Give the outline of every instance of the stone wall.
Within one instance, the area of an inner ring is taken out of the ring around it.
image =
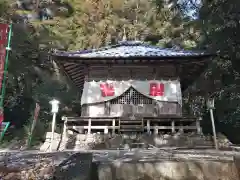
[[[240,165],[239,161],[240,153],[236,152],[197,150],[191,151],[167,150],[150,150],[144,151],[140,150],[134,151],[109,151],[105,150],[94,153],[81,153],[69,152],[39,153],[37,152],[30,154],[26,152],[13,152],[9,154],[5,165],[0,168],[0,176],[5,180],[28,180],[32,179],[71,180],[79,179],[86,180],[239,180]]]
[[[224,162],[202,161],[183,161],[179,162],[173,161],[162,161],[164,162],[148,163],[119,163],[115,162],[114,164],[99,164],[97,168],[98,180],[237,180],[239,179],[237,170],[233,162]]]
[[[92,134],[73,134],[66,137],[60,140],[61,135],[56,133],[55,133],[53,146],[53,150],[57,150],[57,148],[61,151],[67,149],[83,150],[96,149],[128,149],[134,146],[132,144],[141,144],[145,147],[154,147],[163,148],[168,147],[191,148],[200,148],[207,147],[211,148],[214,146],[213,141],[211,136],[205,136],[193,133],[186,133],[164,134],[153,135],[143,134],[119,134],[121,135],[101,134],[96,133]],[[227,138],[222,135],[218,135],[219,148],[226,148],[230,147],[231,143]],[[49,151],[50,146],[51,134],[49,131],[46,136],[46,140],[44,144],[40,148],[41,151]]]

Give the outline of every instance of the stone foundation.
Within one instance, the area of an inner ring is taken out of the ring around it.
[[[184,148],[213,148],[214,146],[211,136],[206,136],[200,135],[193,133],[182,133],[156,135],[140,134],[120,134],[116,135],[95,133],[93,134],[74,134],[63,137],[60,142],[61,135],[56,133],[55,133],[53,145],[53,150],[58,150],[62,151],[67,149],[82,150],[87,150],[94,149],[98,150],[105,149],[120,149],[143,148],[165,148],[169,147]],[[231,144],[227,138],[223,137],[223,135],[218,135],[219,147],[224,148],[228,148]],[[50,149],[51,134],[49,131],[46,136],[46,140],[39,150],[43,151],[49,151]]]
[[[239,180],[237,169],[233,162],[223,162],[201,161],[184,161],[186,162],[162,161],[164,162],[148,163],[122,163],[106,164],[100,164],[96,166],[97,168],[98,180]]]
[[[77,153],[72,151],[64,152],[42,153],[34,152],[30,153],[18,152],[9,152],[7,160],[5,165],[0,167],[0,175],[5,180],[12,180],[16,179],[20,180],[35,179],[40,179],[73,180],[79,179],[84,180],[237,180],[239,179],[240,165],[239,160],[240,154],[236,152],[232,152],[209,150],[154,150],[120,151],[109,151],[106,150],[93,153],[79,152]],[[6,158],[4,154],[1,156]]]
[[[95,133],[96,134],[78,134],[74,136],[68,137],[68,145],[70,141],[72,145],[67,147],[67,143],[65,141],[65,149],[73,149],[77,150],[92,149],[125,149],[141,147],[142,148],[153,148],[158,147],[156,148],[167,147],[184,147],[191,148],[204,146],[213,147],[212,140],[202,136],[194,134],[191,135],[187,134],[177,134],[171,135],[167,134],[163,135],[152,135],[136,134],[128,135],[124,134],[120,135],[112,135],[108,134],[108,135],[99,134]],[[60,150],[64,149],[62,145]]]

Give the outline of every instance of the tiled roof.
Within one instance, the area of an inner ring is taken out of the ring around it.
[[[58,51],[54,53],[55,56],[70,57],[91,59],[92,58],[121,58],[142,57],[190,57],[203,56],[210,55],[202,51],[195,51],[181,50],[174,48],[160,48],[162,47],[148,45],[142,42],[136,41],[124,41],[114,45],[105,47],[97,49],[86,50],[71,52]]]

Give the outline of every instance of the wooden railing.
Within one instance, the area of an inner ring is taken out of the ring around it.
[[[145,132],[149,133],[153,131],[156,135],[162,130],[170,130],[173,134],[177,130],[187,130],[196,131],[199,133],[201,133],[200,121],[195,117],[178,117],[162,116],[161,118],[157,117],[144,117],[140,119],[127,118],[119,117],[63,117],[65,131],[69,129],[74,131],[80,133],[79,130],[83,131],[87,130],[87,134],[91,134],[92,130],[100,130],[107,134],[111,131],[113,135],[117,132],[128,131],[138,131]],[[186,122],[191,123],[184,126],[181,122]],[[163,123],[171,123],[168,125],[163,125]],[[175,124],[178,123],[178,125]]]

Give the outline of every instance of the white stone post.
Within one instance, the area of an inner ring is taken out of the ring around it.
[[[54,138],[55,127],[56,121],[56,115],[58,112],[59,108],[59,104],[60,102],[58,100],[54,99],[51,101],[50,100],[51,107],[52,105],[52,109],[51,111],[53,114],[52,123],[51,142],[50,147],[50,151],[52,151],[52,149]]]
[[[210,116],[212,124],[212,129],[214,137],[215,149],[217,150],[219,149],[217,140],[216,131],[214,119],[213,112],[214,107],[215,109],[214,104],[214,99],[208,99],[207,104],[207,106],[210,112]]]

